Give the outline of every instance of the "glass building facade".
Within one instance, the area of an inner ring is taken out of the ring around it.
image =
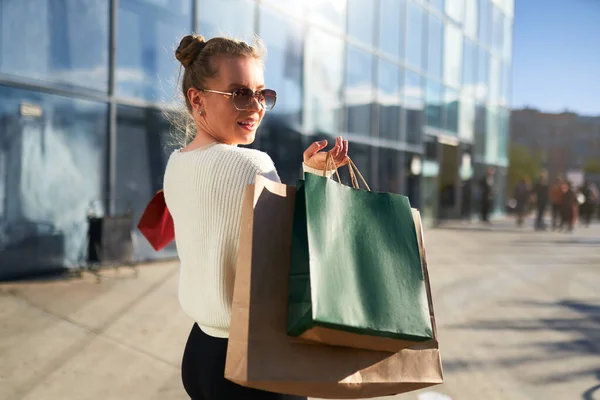
[[[491,165],[496,169],[496,209],[501,213],[507,162],[509,97],[512,46],[513,0],[27,0],[0,0],[0,277],[8,269],[32,270],[54,266],[71,267],[80,266],[86,255],[87,214],[92,208],[96,213],[117,215],[131,209],[136,222],[151,196],[161,188],[164,169],[170,150],[170,127],[161,110],[178,96],[175,86],[180,67],[172,54],[182,36],[195,31],[207,37],[226,35],[249,40],[257,33],[267,45],[266,85],[278,91],[278,105],[267,114],[253,147],[269,152],[284,182],[292,185],[299,176],[302,152],[311,141],[342,135],[351,141],[350,154],[374,190],[407,194],[428,223],[477,212],[478,181]],[[175,256],[174,245],[156,254],[136,231],[135,258],[140,261]]]

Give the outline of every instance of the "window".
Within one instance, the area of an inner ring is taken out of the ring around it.
[[[379,47],[381,51],[397,59],[400,58],[403,50],[405,18],[405,2],[402,0],[380,0]]]
[[[477,37],[478,19],[478,0],[465,0],[465,14],[464,27],[466,34],[472,37]]]
[[[401,88],[400,81],[403,77],[403,72],[401,68],[395,64],[389,62],[379,58],[378,73],[378,92],[377,96],[378,108],[378,117],[379,123],[378,125],[379,137],[394,140],[401,140],[400,130],[401,108]]]
[[[298,18],[304,18],[305,14],[307,10],[306,2],[302,1],[294,0],[263,0],[263,2],[271,4],[284,10],[288,13],[297,17]]]
[[[467,94],[470,96],[475,96],[476,94],[477,77],[476,70],[477,72],[476,65],[478,54],[478,48],[472,40],[465,38],[463,45],[463,61],[462,65],[463,69],[462,77],[463,85],[463,93]]]
[[[477,159],[481,160],[485,159],[486,144],[487,128],[487,109],[485,103],[476,103],[475,116],[475,154]]]
[[[479,101],[487,101],[488,98],[489,82],[490,54],[483,48],[479,48],[478,72],[478,80],[477,91],[476,96]]]
[[[353,46],[348,45],[346,63],[346,78],[345,101],[347,121],[347,128],[348,132],[367,135],[371,134],[372,130],[371,124],[372,122],[371,113],[373,102],[373,55],[363,51]]]
[[[191,26],[191,0],[177,0],[172,3],[178,6],[161,6],[152,1],[146,0],[119,0],[117,63],[116,75],[117,83],[117,92],[119,96],[138,98],[153,102],[172,102],[175,92],[175,86],[180,67],[180,63],[175,58],[174,53],[182,37],[189,34]]]
[[[200,33],[208,39],[217,36],[226,36],[244,40],[251,43],[253,38],[254,30],[255,3],[251,0],[199,0],[197,11],[198,24]]]
[[[413,67],[419,69],[424,69],[424,63],[423,48],[424,42],[423,35],[424,31],[425,15],[424,10],[418,5],[412,2],[408,2],[408,9],[406,51],[406,62]]]
[[[504,54],[504,30],[505,24],[504,17],[502,13],[498,7],[494,6],[493,7],[493,50],[498,54]]]
[[[370,46],[374,45],[374,34],[375,14],[376,8],[372,0],[348,0],[348,20],[347,25],[348,35],[354,39],[364,43]],[[397,19],[396,22],[398,24]]]
[[[331,29],[334,29],[340,32],[343,32],[346,22],[346,18],[347,0],[311,0],[309,3],[309,12],[311,21],[318,24],[326,26]]]
[[[459,102],[458,91],[454,89],[450,88],[446,88],[444,96],[444,103],[445,111],[444,109],[445,118],[444,120],[445,124],[444,128],[448,131],[454,133],[458,133],[459,109]]]
[[[424,109],[424,102],[423,79],[419,74],[406,70],[404,84],[402,91],[406,117],[405,122],[406,142],[410,144],[421,144],[422,138],[422,132]]]
[[[69,87],[81,87],[104,92],[108,91],[109,35],[109,2],[99,2],[91,0],[72,1],[56,0],[20,0],[16,1],[0,1],[0,72],[8,74]]]
[[[442,95],[443,97],[442,85],[434,81],[428,81],[427,85],[426,102],[425,112],[426,124],[427,126],[440,129],[444,127],[443,122],[443,113],[444,109]]]
[[[302,81],[303,69],[302,28],[301,24],[289,18],[262,5],[260,11],[260,34],[268,50],[265,68],[265,86],[275,89],[278,94],[277,103],[274,109],[267,114],[267,118],[273,115],[278,115],[282,116],[281,120],[293,126],[300,127],[302,120],[301,114],[303,101]]]
[[[508,64],[501,63],[502,67],[502,73],[501,90],[500,97],[502,105],[508,105],[510,98],[510,86],[511,88],[510,68]]]
[[[441,80],[443,76],[442,74],[443,50],[444,37],[443,32],[444,26],[442,21],[438,17],[431,16],[429,20],[428,54],[427,61],[428,59],[428,76]]]
[[[501,62],[497,57],[492,57],[489,86],[490,90],[489,95],[489,99],[492,103],[497,105],[500,101],[502,73]]]
[[[497,162],[498,146],[499,145],[498,138],[498,112],[497,107],[488,107],[487,118],[486,123],[487,133],[486,131],[485,162],[494,164]]]
[[[11,274],[37,274],[53,269],[65,267],[77,267],[84,259],[86,252],[87,223],[86,216],[92,204],[98,213],[102,214],[107,128],[107,104],[66,98],[59,96],[0,86],[0,178],[0,268],[0,275],[4,277]]]
[[[492,5],[490,4],[490,0],[479,0],[479,41],[485,46],[491,46],[492,20]]]
[[[377,150],[378,154],[377,166],[378,166],[378,186],[371,189],[382,192],[402,194],[403,179],[407,172],[404,165],[405,163],[405,156],[403,152],[396,150],[379,147]]]
[[[512,20],[506,18],[504,19],[505,25],[504,32],[505,36],[504,41],[503,55],[506,62],[510,63],[512,59],[512,35],[513,27]]]
[[[440,12],[444,10],[444,0],[429,0],[430,4],[436,9],[440,11]]]
[[[306,68],[304,85],[305,91],[305,102],[304,111],[305,125],[308,130],[325,132],[333,134],[337,134],[342,130],[340,114],[343,85],[343,66],[344,42],[339,38],[326,33],[314,28],[309,30],[306,39],[305,61]]]
[[[444,47],[444,82],[449,85],[457,87],[461,85],[461,79],[462,69],[461,70],[463,43],[462,45],[463,36],[459,29],[451,24],[446,24],[445,28]]]
[[[117,212],[121,213],[131,206],[135,222],[139,220],[149,200],[163,185],[164,173],[169,154],[173,149],[169,144],[177,142],[176,138],[169,132],[170,126],[158,110],[125,106],[119,106],[117,110],[116,177],[116,184]],[[174,243],[159,253],[155,252],[136,229],[135,233],[139,238],[135,257],[142,260],[159,258],[176,255]]]
[[[475,124],[475,102],[470,96],[463,94],[460,101],[459,116],[459,135],[462,140],[468,142],[473,142],[474,138]]]
[[[446,0],[445,5],[446,14],[451,18],[457,22],[462,23],[464,15],[464,5],[465,7],[464,0]]]

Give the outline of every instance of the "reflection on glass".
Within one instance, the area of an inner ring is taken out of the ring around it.
[[[504,31],[506,36],[504,40],[504,44],[503,55],[506,62],[510,63],[512,59],[512,41],[513,23],[511,19],[505,18],[505,26]]]
[[[404,39],[404,29],[405,23],[404,19],[405,15],[405,2],[402,0],[380,0],[379,42],[379,46],[380,50],[397,59],[401,57]]]
[[[478,0],[465,0],[465,14],[464,27],[466,34],[473,37],[477,37],[478,22]]]
[[[392,149],[382,148],[377,148],[378,156],[377,164],[378,168],[378,184],[373,190],[382,192],[402,194],[402,181],[407,172],[405,167],[404,154],[400,151]]]
[[[329,27],[330,29],[334,29],[342,32],[345,26],[346,20],[347,0],[311,0],[309,3],[309,13],[311,21],[315,23]]]
[[[374,45],[374,34],[375,12],[376,8],[371,0],[348,0],[348,15],[347,32],[349,36],[368,45]],[[398,24],[397,19],[396,22]]]
[[[263,2],[272,4],[286,11],[290,14],[295,16],[298,18],[302,18],[305,16],[307,9],[307,4],[305,1],[291,0],[263,0]]]
[[[474,138],[475,126],[475,102],[470,96],[462,94],[460,102],[459,115],[459,132],[461,140],[468,142],[473,142]]]
[[[134,220],[138,221],[148,202],[152,197],[163,185],[163,178],[167,160],[172,148],[169,144],[177,140],[169,133],[170,125],[163,117],[160,111],[126,106],[119,106],[117,110],[116,198],[120,200],[117,204],[117,212],[122,212],[121,207],[130,206],[133,212]],[[135,253],[136,259],[142,260],[154,259],[177,255],[173,244],[157,254],[136,229],[138,238]]]
[[[441,129],[443,127],[443,114],[444,108],[442,96],[443,96],[442,85],[434,81],[427,81],[426,103],[425,112],[426,124],[427,126]]]
[[[492,57],[489,86],[490,90],[489,94],[489,98],[490,102],[494,104],[498,104],[500,100],[501,79],[502,77],[501,64],[500,60],[496,57]]]
[[[306,38],[305,62],[306,68],[304,85],[305,101],[304,112],[306,128],[310,131],[319,131],[336,134],[341,131],[340,116],[343,81],[344,42],[339,38],[323,32],[317,29],[310,29]]]
[[[483,44],[487,46],[491,46],[492,20],[492,6],[489,0],[479,0],[479,10],[478,8],[479,16],[479,41]]]
[[[58,96],[0,86],[0,279],[41,273],[58,268],[78,267],[86,257],[87,214],[92,204],[98,212],[102,213],[105,158],[105,140],[107,136],[107,104],[71,99]]]
[[[464,0],[446,0],[445,5],[446,14],[451,18],[460,23],[463,21],[464,11],[464,5],[465,7]]]
[[[487,132],[486,132],[485,155],[485,162],[493,164],[497,162],[498,144],[498,112],[496,107],[488,107],[486,126]]]
[[[168,6],[158,6],[155,1],[145,0],[119,0],[117,61],[117,92],[119,96],[138,98],[153,102],[169,102],[173,100],[175,93],[175,86],[180,67],[179,62],[174,58],[174,53],[182,37],[190,32],[191,24],[191,18],[189,14],[191,7],[191,0],[175,0]]]
[[[461,67],[463,46],[462,42],[463,36],[459,29],[451,24],[446,24],[445,28],[444,47],[444,82],[449,85],[458,87],[461,83],[461,77],[462,71]]]
[[[446,88],[444,96],[445,118],[445,124],[444,128],[448,131],[454,133],[458,133],[458,125],[459,105],[459,101],[458,92],[454,89],[450,88]]]
[[[425,18],[424,9],[414,2],[408,2],[407,18],[407,29],[406,52],[406,63],[418,69],[423,69],[424,65],[423,48],[423,30]]]
[[[109,2],[100,2],[92,0],[69,1],[59,0],[19,0],[17,1],[0,1],[0,72],[32,79],[68,86],[77,86],[107,92],[108,86]]]
[[[443,54],[443,30],[444,26],[442,21],[438,18],[430,15],[429,22],[428,53],[428,75],[439,80],[442,80],[442,60],[444,59]]]
[[[373,55],[348,44],[347,48],[345,101],[347,120],[347,128],[348,132],[359,134],[370,135],[372,131],[371,123],[372,123],[373,85]]]
[[[378,92],[377,96],[379,125],[378,123],[379,136],[387,139],[396,140],[401,140],[400,130],[401,124],[400,120],[401,116],[401,89],[400,80],[402,77],[402,69],[395,64],[379,59],[378,76]]]
[[[463,69],[462,75],[463,93],[467,94],[470,96],[475,96],[477,91],[476,87],[477,83],[476,65],[478,54],[478,48],[474,42],[468,38],[465,37],[463,49],[463,61],[462,65]]]
[[[232,37],[252,43],[254,28],[255,3],[251,0],[199,0],[197,11],[197,16],[199,24],[199,32],[208,39],[217,36],[223,36]]]
[[[420,144],[422,140],[422,131],[424,115],[424,102],[423,80],[420,75],[411,71],[407,70],[405,74],[404,86],[402,91],[405,110],[405,124],[406,142],[410,144]]]
[[[500,96],[502,104],[507,105],[509,101],[510,93],[510,69],[509,65],[502,63],[502,71],[501,94]]]
[[[444,0],[429,0],[430,4],[435,8],[440,11],[443,11],[444,9]]]
[[[280,115],[282,119],[291,125],[298,127],[301,123],[301,112],[303,99],[302,94],[302,77],[303,69],[302,28],[301,24],[289,18],[262,5],[260,11],[260,35],[269,51],[266,60],[265,83],[267,87],[272,88],[278,92],[277,106],[267,114],[268,119],[274,115]]]
[[[479,55],[477,71],[478,77],[478,81],[476,97],[478,101],[486,101],[488,97],[489,83],[489,79],[490,57],[488,52],[484,48],[480,47],[479,50]]]
[[[486,103],[476,102],[475,117],[475,150],[476,158],[481,159],[485,159],[487,128],[487,108],[485,104]]]
[[[497,6],[493,6],[493,47],[494,51],[498,54],[503,54],[504,50],[504,30],[505,24],[504,17],[502,13]]]

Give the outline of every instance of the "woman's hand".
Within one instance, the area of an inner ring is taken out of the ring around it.
[[[326,166],[326,160],[327,152],[322,151],[327,145],[327,139],[319,142],[315,142],[310,146],[307,149],[304,153],[304,163],[309,167],[320,170],[324,170],[329,166]],[[348,155],[348,140],[343,140],[341,136],[336,139],[336,145],[329,151],[333,157],[336,166],[340,167],[347,164],[349,160]]]

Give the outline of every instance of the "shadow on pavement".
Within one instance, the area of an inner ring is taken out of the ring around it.
[[[581,317],[529,319],[515,319],[492,321],[482,321],[465,324],[449,326],[448,329],[491,330],[504,331],[555,331],[575,334],[578,338],[573,340],[558,342],[554,341],[531,343],[526,344],[527,347],[539,347],[546,356],[539,358],[514,358],[498,361],[498,364],[506,368],[532,363],[560,362],[570,356],[600,356],[600,298],[587,302],[563,300],[552,303],[547,303],[524,301],[506,303],[512,306],[564,308]],[[599,383],[591,387],[581,394],[581,399],[590,400],[598,398],[594,395],[600,395],[600,365],[596,368],[579,370],[566,373],[551,375],[544,378],[540,383],[563,382],[583,376],[594,375]],[[444,367],[460,369],[467,366],[465,361],[443,363]]]

